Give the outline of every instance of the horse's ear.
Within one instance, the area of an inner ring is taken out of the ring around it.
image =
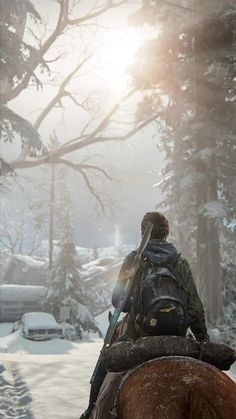
[[[112,317],[112,313],[110,310],[108,314],[108,318],[109,324],[111,321]]]

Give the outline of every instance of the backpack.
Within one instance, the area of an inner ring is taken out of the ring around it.
[[[143,334],[148,335],[177,335],[175,336],[185,335],[188,327],[187,311],[188,293],[181,281],[174,272],[173,266],[176,262],[176,258],[173,264],[169,264],[165,266],[161,266],[153,263],[146,257],[142,262],[139,269],[139,274],[138,283],[133,298],[133,304],[136,321],[140,328]]]

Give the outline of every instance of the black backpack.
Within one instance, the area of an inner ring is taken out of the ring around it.
[[[183,285],[181,281],[174,272],[173,266],[176,262],[176,258],[173,264],[162,266],[152,263],[148,258],[144,258],[140,265],[138,283],[133,298],[133,304],[136,321],[142,331],[146,335],[177,335],[175,336],[185,335],[188,327],[187,308],[188,296],[188,292]]]

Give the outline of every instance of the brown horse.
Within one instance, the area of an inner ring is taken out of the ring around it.
[[[119,419],[232,419],[236,419],[236,384],[225,374],[221,371],[210,365],[201,361],[189,358],[177,357],[168,358],[167,357],[149,361],[139,366],[134,369],[124,377],[118,396],[117,403],[117,414]]]
[[[108,373],[103,385],[95,408],[92,415],[92,419],[141,419],[236,419],[236,385],[225,373],[206,363],[198,360],[182,357],[163,357],[146,362],[125,373]]]

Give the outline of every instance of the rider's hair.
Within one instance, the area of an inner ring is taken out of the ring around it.
[[[169,232],[169,225],[168,221],[164,215],[159,212],[147,212],[144,216],[141,225],[141,231],[143,235],[146,226],[148,222],[152,222],[153,224],[153,228],[151,234],[151,238],[156,239],[164,239],[168,236]]]

